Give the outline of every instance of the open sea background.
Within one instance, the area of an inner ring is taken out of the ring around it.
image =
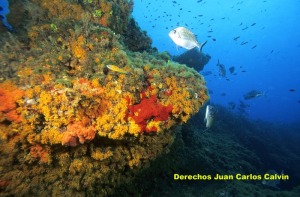
[[[276,0],[252,0],[248,1],[234,0],[227,1],[215,0],[178,0],[174,1],[162,0],[135,0],[134,5],[133,16],[142,28],[153,39],[153,44],[160,52],[167,51],[174,55],[180,55],[187,50],[183,48],[176,50],[176,46],[168,36],[169,31],[179,26],[187,27],[196,35],[199,42],[209,41],[203,48],[203,52],[209,54],[212,58],[204,68],[202,72],[211,71],[212,75],[205,76],[209,90],[214,92],[210,94],[212,104],[218,104],[228,107],[228,102],[233,102],[238,106],[241,100],[246,104],[245,114],[251,119],[268,121],[281,124],[300,122],[300,63],[299,59],[300,53],[300,23],[298,22],[300,6],[300,0],[288,0],[284,1]],[[252,90],[263,91],[267,95],[244,101],[243,95]],[[219,77],[217,64],[218,60],[226,67],[228,80]],[[230,74],[228,70],[230,66],[235,66],[235,75]],[[248,42],[247,44],[241,45],[242,42]],[[233,39],[239,36],[236,41]]]
[[[9,5],[7,0],[0,0],[0,7],[1,5],[2,9],[0,9],[0,25],[2,25],[6,27],[7,29],[11,29],[12,28],[10,24],[7,21],[6,16],[9,12],[9,8],[8,4]]]

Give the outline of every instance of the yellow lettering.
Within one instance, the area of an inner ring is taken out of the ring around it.
[[[270,174],[264,174],[264,178],[265,180],[269,180],[270,178]]]
[[[267,180],[289,180],[289,176],[287,175],[281,174],[283,175],[273,174],[264,174],[264,179]]]
[[[261,175],[259,175],[247,174],[249,175],[236,174],[235,178],[237,179],[235,180],[261,180],[262,176],[261,178]]]
[[[241,176],[243,175],[240,174],[236,174],[236,178],[237,180],[241,180]]]
[[[289,176],[287,175],[283,175],[282,181],[283,180],[289,180]]]
[[[212,180],[212,176],[210,175],[204,175],[198,174],[190,175],[186,175],[174,174],[174,180]],[[218,175],[222,177],[218,180],[232,180],[233,178],[233,176],[231,175]]]
[[[179,178],[179,174],[174,174],[174,180],[178,180]]]

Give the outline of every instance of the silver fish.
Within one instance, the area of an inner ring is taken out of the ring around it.
[[[279,189],[281,189],[277,186],[280,184],[280,180],[274,179],[276,180],[269,180],[263,179],[262,182],[263,185],[274,188]],[[284,171],[282,170],[280,174],[278,173],[274,170],[270,170],[268,171],[264,174],[277,175],[284,175]]]
[[[206,129],[207,131],[210,127],[211,129],[212,124],[213,124],[216,112],[216,111],[215,107],[211,106],[212,105],[207,105],[206,108],[205,116],[204,121],[205,124],[206,122]]]
[[[207,41],[206,41],[203,43],[202,44],[198,42],[195,36],[191,31],[184,27],[177,27],[169,32],[169,34],[168,34],[173,41],[176,45],[184,48],[189,50],[194,48],[197,47],[202,51],[203,46],[205,45]]]
[[[261,92],[256,90],[252,90],[250,91],[244,95],[244,99],[247,100],[262,96],[265,96],[265,92]]]

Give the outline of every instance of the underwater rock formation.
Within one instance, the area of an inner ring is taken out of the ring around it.
[[[153,49],[151,47],[152,42],[151,38],[148,37],[146,31],[141,31],[140,27],[138,25],[132,17],[129,22],[128,26],[124,34],[123,33],[124,41],[124,42],[126,46],[129,50],[137,52],[138,51],[142,52],[145,51]]]
[[[194,49],[189,50],[178,56],[174,56],[173,59],[175,61],[181,64],[185,64],[190,67],[195,69],[195,70],[199,71],[203,70],[204,66],[208,63],[211,57],[210,55],[202,53],[196,46]]]
[[[61,0],[48,1],[44,0],[32,0],[21,3],[27,15],[22,24],[24,31],[19,31],[16,26],[16,34],[2,33],[0,43],[0,177],[0,195],[11,196],[17,195],[64,196],[80,195],[85,196],[103,196],[114,193],[114,189],[123,184],[130,182],[141,169],[147,168],[150,162],[163,153],[167,153],[174,140],[176,126],[188,121],[191,116],[196,113],[209,98],[203,77],[193,69],[169,61],[166,55],[134,52],[121,45],[121,34],[126,32],[132,7],[132,1],[125,0],[83,1],[71,0],[67,1]],[[105,70],[108,64],[125,70],[128,74]]]

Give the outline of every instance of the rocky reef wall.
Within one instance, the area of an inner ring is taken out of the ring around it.
[[[106,0],[102,1],[88,0],[57,0],[49,1],[41,0],[19,1],[13,0],[10,17],[16,19],[12,24],[16,31],[15,33],[1,32],[0,47],[0,195],[7,196],[35,194],[41,196],[69,196],[73,195],[90,196],[103,196],[112,194],[118,186],[128,183],[143,169],[148,167],[150,162],[163,153],[167,153],[174,140],[179,125],[187,122],[209,98],[203,77],[193,69],[170,61],[170,57],[164,53],[151,52],[151,39],[147,37],[145,32],[133,33],[127,27],[134,24],[130,19],[133,2],[126,0]],[[130,39],[138,39],[142,47],[130,46]],[[106,65],[112,65],[115,69],[109,69]],[[18,14],[24,17],[12,17]],[[135,31],[141,31],[137,27]]]

